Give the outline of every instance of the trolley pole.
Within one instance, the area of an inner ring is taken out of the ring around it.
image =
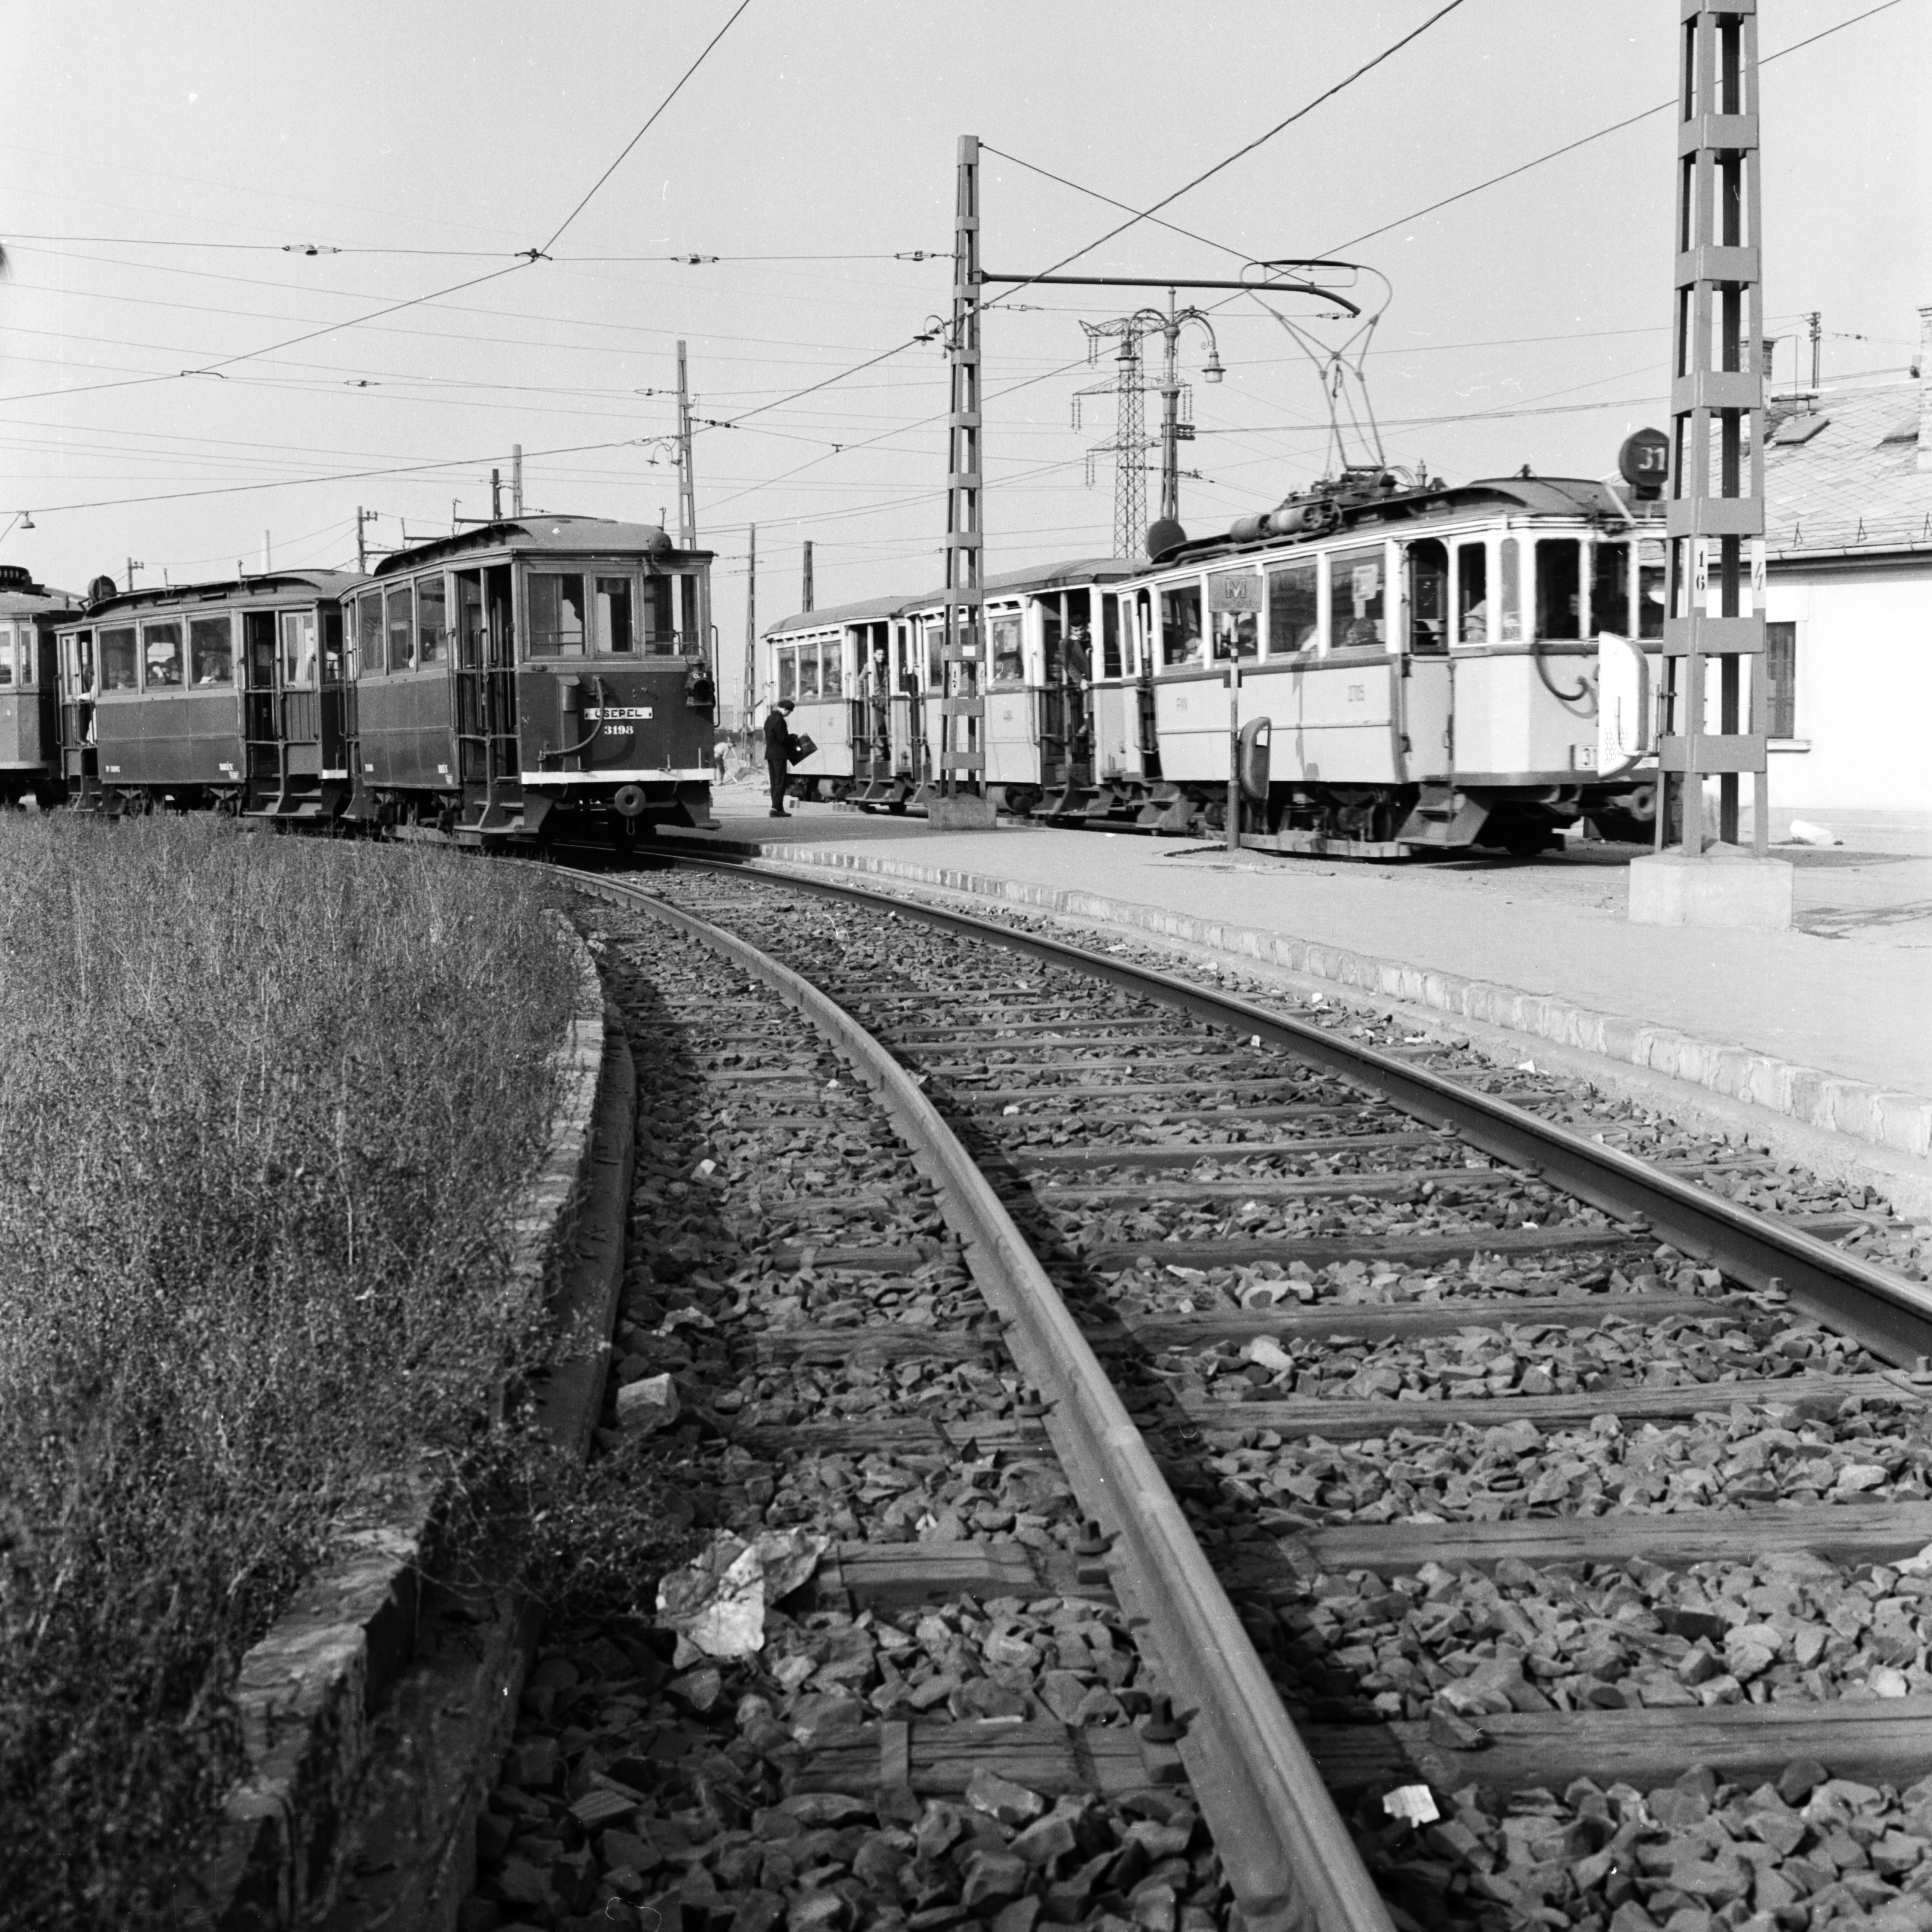
[[[983,598],[982,482],[978,136],[965,134],[959,139],[956,192],[956,238],[951,326],[948,338],[950,389],[947,436],[946,520],[940,754],[937,773],[941,793],[928,804],[932,822],[958,827],[990,828],[994,821],[991,802],[984,790],[983,700],[980,681]],[[968,774],[966,800],[960,797],[959,774]]]
[[[1680,0],[1681,52],[1670,480],[1666,514],[1668,582],[1663,650],[1664,731],[1658,749],[1660,840],[1670,791],[1678,794],[1682,818],[1682,847],[1633,863],[1629,916],[1640,922],[1782,928],[1791,922],[1792,868],[1768,857],[1763,471],[1764,369],[1756,0]],[[1738,779],[1752,777],[1754,819],[1751,854],[1710,852],[1702,785],[1707,776],[1718,778],[1718,840],[1734,849],[1739,832]],[[1714,666],[1718,713],[1714,729],[1707,712]]]
[[[688,551],[698,547],[692,456],[692,420],[687,380],[686,344],[680,339],[676,346],[677,389],[677,436],[679,457],[679,548]]]

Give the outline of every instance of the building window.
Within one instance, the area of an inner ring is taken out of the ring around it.
[[[1764,661],[1766,687],[1766,731],[1773,740],[1796,737],[1796,622],[1773,621],[1766,625],[1766,647]]]

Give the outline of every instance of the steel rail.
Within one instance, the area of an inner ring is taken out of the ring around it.
[[[742,966],[795,1006],[829,1040],[878,1096],[935,1182],[944,1212],[962,1238],[974,1280],[1002,1321],[1016,1365],[1047,1400],[1046,1429],[1083,1508],[1113,1532],[1121,1562],[1114,1579],[1133,1627],[1144,1629],[1186,1732],[1178,1746],[1248,1932],[1393,1932],[1392,1921],[1313,1761],[1283,1708],[1269,1675],[1136,1426],[1052,1282],[976,1165],[908,1072],[855,1017],[809,981],[746,940],[638,886],[560,866],[578,890],[660,917]]]
[[[1911,1366],[1932,1352],[1932,1288],[1517,1106],[1316,1026],[1164,974],[935,904],[799,874],[752,860],[711,858],[680,851],[659,855],[681,868],[757,877],[781,886],[895,914],[1047,962],[1255,1037],[1375,1094],[1420,1120],[1450,1128],[1481,1151],[1528,1172],[1758,1291],[1782,1287],[1801,1311],[1897,1366]]]

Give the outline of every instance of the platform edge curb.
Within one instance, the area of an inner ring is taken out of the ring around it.
[[[496,1694],[485,1722],[426,1755],[416,1730],[440,1701],[422,1692],[448,1676],[449,1658],[424,1654],[436,1607],[417,1567],[435,1501],[428,1484],[413,1481],[412,1505],[395,1520],[362,1534],[358,1551],[313,1579],[242,1662],[235,1700],[253,1770],[228,1799],[214,1853],[204,1868],[202,1896],[182,1922],[219,1932],[277,1932],[340,1920],[344,1882],[352,1868],[376,1868],[346,1922],[358,1925],[452,1925],[473,1864],[475,1822],[507,1736],[538,1627],[530,1607],[514,1590],[488,1588],[485,1616],[463,1616],[467,1678],[482,1672]],[[620,1284],[633,1154],[634,1074],[621,1030],[610,1018],[591,950],[560,914],[550,914],[568,937],[577,975],[572,1016],[550,1059],[559,1091],[543,1155],[511,1216],[510,1272],[548,1298],[559,1341],[539,1418],[553,1439],[580,1455],[594,1425],[609,1355],[608,1344],[584,1351],[573,1342],[602,1314],[606,1337]],[[368,1856],[373,1830],[393,1840],[400,1825],[418,1842],[409,1864]],[[454,1741],[461,1762],[443,1761]]]
[[[1922,1159],[1932,1156],[1932,1098],[1884,1089],[1731,1043],[1714,1042],[1545,994],[1255,928],[1240,926],[1097,893],[842,851],[784,846],[752,848],[766,866],[858,873],[1153,933],[1427,1008],[1621,1060],[1828,1131]]]

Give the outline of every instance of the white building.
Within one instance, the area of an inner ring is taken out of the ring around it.
[[[1910,382],[1856,381],[1823,387],[1807,401],[1774,405],[1768,415],[1766,460],[1768,653],[1772,737],[1770,778],[1774,838],[1791,814],[1910,814],[1932,822],[1932,307],[1920,310],[1921,353]]]

